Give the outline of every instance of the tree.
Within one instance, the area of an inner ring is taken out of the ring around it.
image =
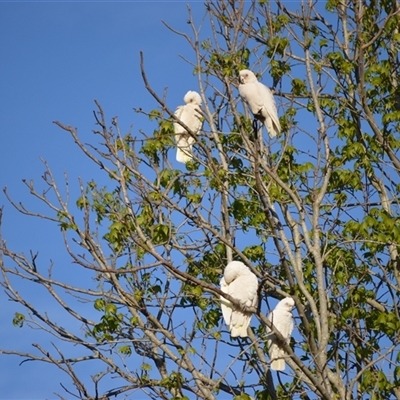
[[[204,120],[201,136],[195,138],[195,160],[184,165],[173,162],[175,150],[173,128],[174,116],[166,101],[152,89],[142,56],[142,76],[159,107],[146,113],[155,126],[154,132],[121,133],[116,119],[108,120],[100,104],[96,103],[94,144],[84,145],[73,127],[55,121],[61,129],[70,133],[80,150],[108,176],[108,185],[100,186],[95,181],[81,182],[81,193],[75,205],[68,204],[48,167],[43,177],[46,189],[42,194],[32,182],[25,182],[31,193],[47,205],[50,213],[38,216],[59,225],[71,261],[95,279],[76,286],[57,280],[34,257],[29,258],[2,245],[2,284],[10,298],[25,307],[26,313],[15,313],[14,326],[36,325],[58,339],[82,350],[72,357],[55,345],[36,345],[36,352],[1,351],[28,359],[51,363],[68,374],[74,387],[65,389],[79,398],[108,398],[141,390],[154,399],[182,398],[291,399],[400,399],[400,336],[399,183],[400,166],[399,31],[399,2],[392,0],[369,2],[328,0],[322,4],[309,1],[304,3],[223,1],[205,3],[211,35],[205,38],[189,13],[189,32],[177,32],[194,51],[186,72],[197,74]],[[232,339],[221,321],[219,281],[224,267],[231,260],[242,260],[259,278],[260,303],[254,313],[248,339]],[[283,133],[273,141],[256,123],[236,94],[240,69],[252,69],[265,83],[271,74]],[[287,354],[285,374],[270,373],[267,344],[267,315],[277,301],[288,295],[295,300],[295,331],[290,344],[281,343]],[[14,280],[25,280],[44,288],[72,321],[79,322],[85,329],[70,329],[49,317],[15,289]],[[90,385],[76,371],[76,365],[95,361],[99,371]],[[97,313],[89,318],[82,310],[81,302],[89,303]],[[35,214],[9,197],[12,204],[24,214]]]

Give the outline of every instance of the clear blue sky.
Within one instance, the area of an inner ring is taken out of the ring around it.
[[[54,119],[79,128],[79,135],[88,142],[94,125],[92,112],[95,108],[93,99],[99,100],[109,119],[117,115],[122,131],[128,131],[133,123],[133,130],[148,129],[147,120],[133,112],[133,108],[153,109],[157,106],[144,88],[139,68],[139,50],[144,51],[148,79],[159,93],[168,87],[168,102],[172,110],[180,104],[186,91],[198,87],[191,69],[178,54],[192,54],[183,39],[170,32],[160,21],[164,20],[179,30],[188,31],[186,3],[190,3],[194,15],[199,22],[204,13],[203,1],[181,1],[67,2],[0,2],[0,188],[7,186],[10,194],[17,202],[21,201],[28,207],[39,211],[44,209],[30,197],[21,179],[34,180],[39,186],[44,167],[39,158],[47,160],[57,179],[62,180],[64,171],[69,174],[71,187],[78,188],[77,176],[82,177],[85,181],[98,176],[98,170],[81,155],[70,137],[52,123]],[[64,394],[58,382],[69,383],[69,379],[51,366],[30,362],[19,366],[21,358],[0,356],[0,399],[55,399],[54,392]],[[65,254],[58,231],[48,222],[19,215],[7,201],[0,191],[0,206],[4,205],[3,227],[2,232],[10,248],[16,251],[38,250],[44,268],[53,260],[59,260]],[[32,351],[31,342],[40,342],[40,335],[29,329],[13,328],[12,323],[14,312],[21,309],[9,301],[0,289],[0,339],[2,348],[18,348],[24,351]],[[35,297],[41,294],[31,293]]]

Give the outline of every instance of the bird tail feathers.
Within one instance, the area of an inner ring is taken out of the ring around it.
[[[269,137],[272,138],[276,137],[280,132],[281,129],[279,125],[278,127],[271,118],[265,118],[264,124],[269,134]]]
[[[274,359],[276,360],[272,360],[271,365],[271,369],[277,371],[283,371],[285,368],[285,363],[284,359]]]
[[[247,327],[249,326],[245,325],[247,326],[232,327],[231,330],[231,336],[234,337],[239,337],[237,336],[243,337],[247,337]]]
[[[250,324],[251,316],[240,311],[235,311],[232,313],[230,325],[231,336],[234,337],[240,336],[241,337],[247,337],[247,329]]]
[[[186,163],[194,158],[193,157],[191,153],[191,149],[189,145],[188,147],[183,148],[177,147],[176,159],[178,162],[185,163]]]

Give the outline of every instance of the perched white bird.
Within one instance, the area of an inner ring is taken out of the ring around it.
[[[239,90],[240,96],[246,101],[255,117],[263,123],[268,131],[271,139],[281,132],[281,128],[273,95],[270,89],[260,82],[257,79],[254,73],[249,70],[241,70],[239,74],[239,81],[240,79]]]
[[[273,325],[282,335],[286,340],[289,343],[294,326],[292,313],[291,312],[294,305],[294,300],[290,297],[286,297],[278,303],[274,310],[269,314],[268,318]],[[269,336],[268,344],[269,348],[269,354],[271,361],[271,370],[283,371],[285,368],[285,362],[284,358],[285,354],[284,350],[278,346],[275,336],[267,326],[267,331],[270,332],[268,336]]]
[[[187,126],[194,135],[197,135],[201,128],[202,124],[200,111],[201,99],[200,95],[194,91],[188,91],[184,97],[185,105],[178,107],[174,114],[181,122]],[[192,145],[195,140],[187,131],[184,127],[177,122],[174,122],[174,129],[177,146],[177,151],[176,158],[178,162],[185,163],[192,159]]]
[[[257,304],[257,297],[258,281],[256,275],[240,261],[232,261],[225,267],[224,274],[220,282],[221,290],[236,299],[240,301],[240,303],[248,307],[255,307]],[[251,313],[247,313],[242,311],[236,307],[230,302],[221,296],[221,308],[224,319],[230,331],[232,337],[247,337],[247,329],[250,323],[251,317]]]

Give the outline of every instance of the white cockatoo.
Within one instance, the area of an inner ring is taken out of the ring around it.
[[[257,297],[258,281],[256,276],[249,268],[239,261],[231,261],[225,268],[223,277],[220,282],[221,288],[222,291],[236,299],[242,304],[248,307],[255,307],[257,304]],[[250,323],[251,317],[251,313],[244,312],[240,309],[239,309],[230,302],[221,296],[220,298],[223,317],[230,331],[232,337],[247,337],[247,329]]]
[[[194,91],[188,91],[184,97],[185,105],[178,107],[174,114],[177,118],[191,130],[192,134],[197,135],[201,128],[202,124],[200,111],[201,99],[200,95]],[[177,122],[174,122],[174,129],[177,146],[177,151],[176,158],[178,162],[185,163],[192,159],[192,145],[195,140],[187,131],[184,127]]]
[[[268,319],[273,325],[282,335],[286,340],[289,343],[294,326],[292,312],[294,301],[292,297],[286,297],[278,303],[274,310],[269,314]],[[283,371],[285,368],[285,362],[284,358],[285,354],[284,350],[280,348],[272,331],[267,327],[268,334],[269,356],[271,360],[271,370]]]
[[[239,77],[240,82],[239,87],[239,93],[249,106],[256,119],[263,123],[268,131],[271,138],[275,137],[281,130],[280,122],[278,116],[275,101],[271,90],[265,85],[258,81],[254,73],[249,70],[240,70]]]

